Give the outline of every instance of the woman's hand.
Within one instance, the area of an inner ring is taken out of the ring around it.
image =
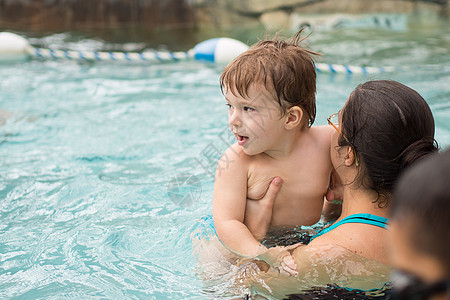
[[[262,199],[258,200],[247,199],[245,212],[244,223],[248,228],[253,235],[257,240],[261,240],[266,234],[272,218],[272,210],[274,202],[279,191],[282,183],[282,179],[276,176],[271,182],[264,197]]]

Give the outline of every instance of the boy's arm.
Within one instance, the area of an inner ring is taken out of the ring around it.
[[[248,166],[249,160],[237,145],[232,145],[224,154],[218,164],[214,185],[213,204],[213,214],[214,224],[219,238],[226,247],[233,252],[241,256],[249,257],[253,257],[265,251],[267,249],[257,241],[244,223],[247,194]]]

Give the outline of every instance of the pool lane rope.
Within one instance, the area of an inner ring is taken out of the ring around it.
[[[328,64],[320,63],[316,63],[315,66],[316,70],[320,72],[336,73],[357,74],[373,74],[391,72],[397,71],[401,71],[405,69],[404,67],[365,67],[346,65]]]
[[[87,60],[85,61],[123,61],[136,62],[140,61],[147,62],[162,62],[190,60],[194,59],[199,60],[195,58],[196,51],[193,49],[183,52],[173,52],[163,51],[165,52],[149,51],[136,53],[132,52],[109,52],[87,51],[76,51],[60,50],[44,48],[35,48],[30,46],[26,49],[28,54],[37,58],[54,59]],[[330,73],[364,74],[369,74],[390,72],[403,70],[406,68],[386,67],[363,67],[347,65],[316,63],[315,66],[317,71],[321,72]]]
[[[175,61],[188,60],[194,57],[193,49],[186,52],[163,52],[149,51],[137,53],[129,52],[110,52],[88,51],[80,51],[62,50],[43,48],[36,48],[29,46],[31,47],[27,47],[26,52],[31,56],[38,58],[81,60],[96,61],[147,61],[151,62],[156,61]]]
[[[47,48],[39,48],[31,46],[26,39],[18,35],[7,32],[0,32],[0,61],[18,61],[30,58],[53,59],[65,59],[83,61],[114,61],[137,62],[172,62],[188,60],[192,60],[205,61],[222,64],[227,64],[240,54],[248,49],[247,45],[234,39],[224,37],[211,39],[202,42],[198,44],[192,49],[188,51],[173,52],[165,51],[123,52],[80,51],[51,49]],[[315,65],[317,72],[332,73],[357,74],[374,74],[410,70],[414,68],[410,67],[366,67],[334,64],[316,63]]]

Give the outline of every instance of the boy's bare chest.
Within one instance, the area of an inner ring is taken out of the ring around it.
[[[316,197],[316,195],[323,194],[328,186],[329,174],[329,170],[328,165],[314,163],[306,159],[297,159],[299,160],[282,162],[278,161],[257,160],[253,163],[249,171],[248,182],[247,198],[257,200],[261,199],[264,196],[271,181],[275,177],[281,177],[283,181],[282,187],[277,197],[277,201],[280,205],[285,199],[289,199],[291,203],[296,199]]]

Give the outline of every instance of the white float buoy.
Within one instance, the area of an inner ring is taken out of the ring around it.
[[[8,32],[0,32],[0,61],[3,62],[23,60],[29,57],[27,50],[30,46],[30,45],[26,39],[16,34]]]
[[[207,40],[196,45],[193,50],[195,60],[204,60],[208,61],[222,64],[231,62],[233,59],[248,49],[247,45],[237,40],[221,37],[223,38],[216,38]]]
[[[202,61],[207,61],[215,63],[224,64],[231,62],[236,57],[248,49],[247,45],[235,39],[222,37],[210,39],[197,44],[193,49],[183,52],[173,52],[165,51],[161,52],[155,51],[145,51],[140,53],[118,52],[82,51],[65,50],[31,47],[27,40],[15,34],[6,32],[0,32],[0,61],[9,61],[23,59],[30,56],[40,58],[81,60],[100,61],[145,61],[149,62],[156,61],[176,61],[192,59]]]

